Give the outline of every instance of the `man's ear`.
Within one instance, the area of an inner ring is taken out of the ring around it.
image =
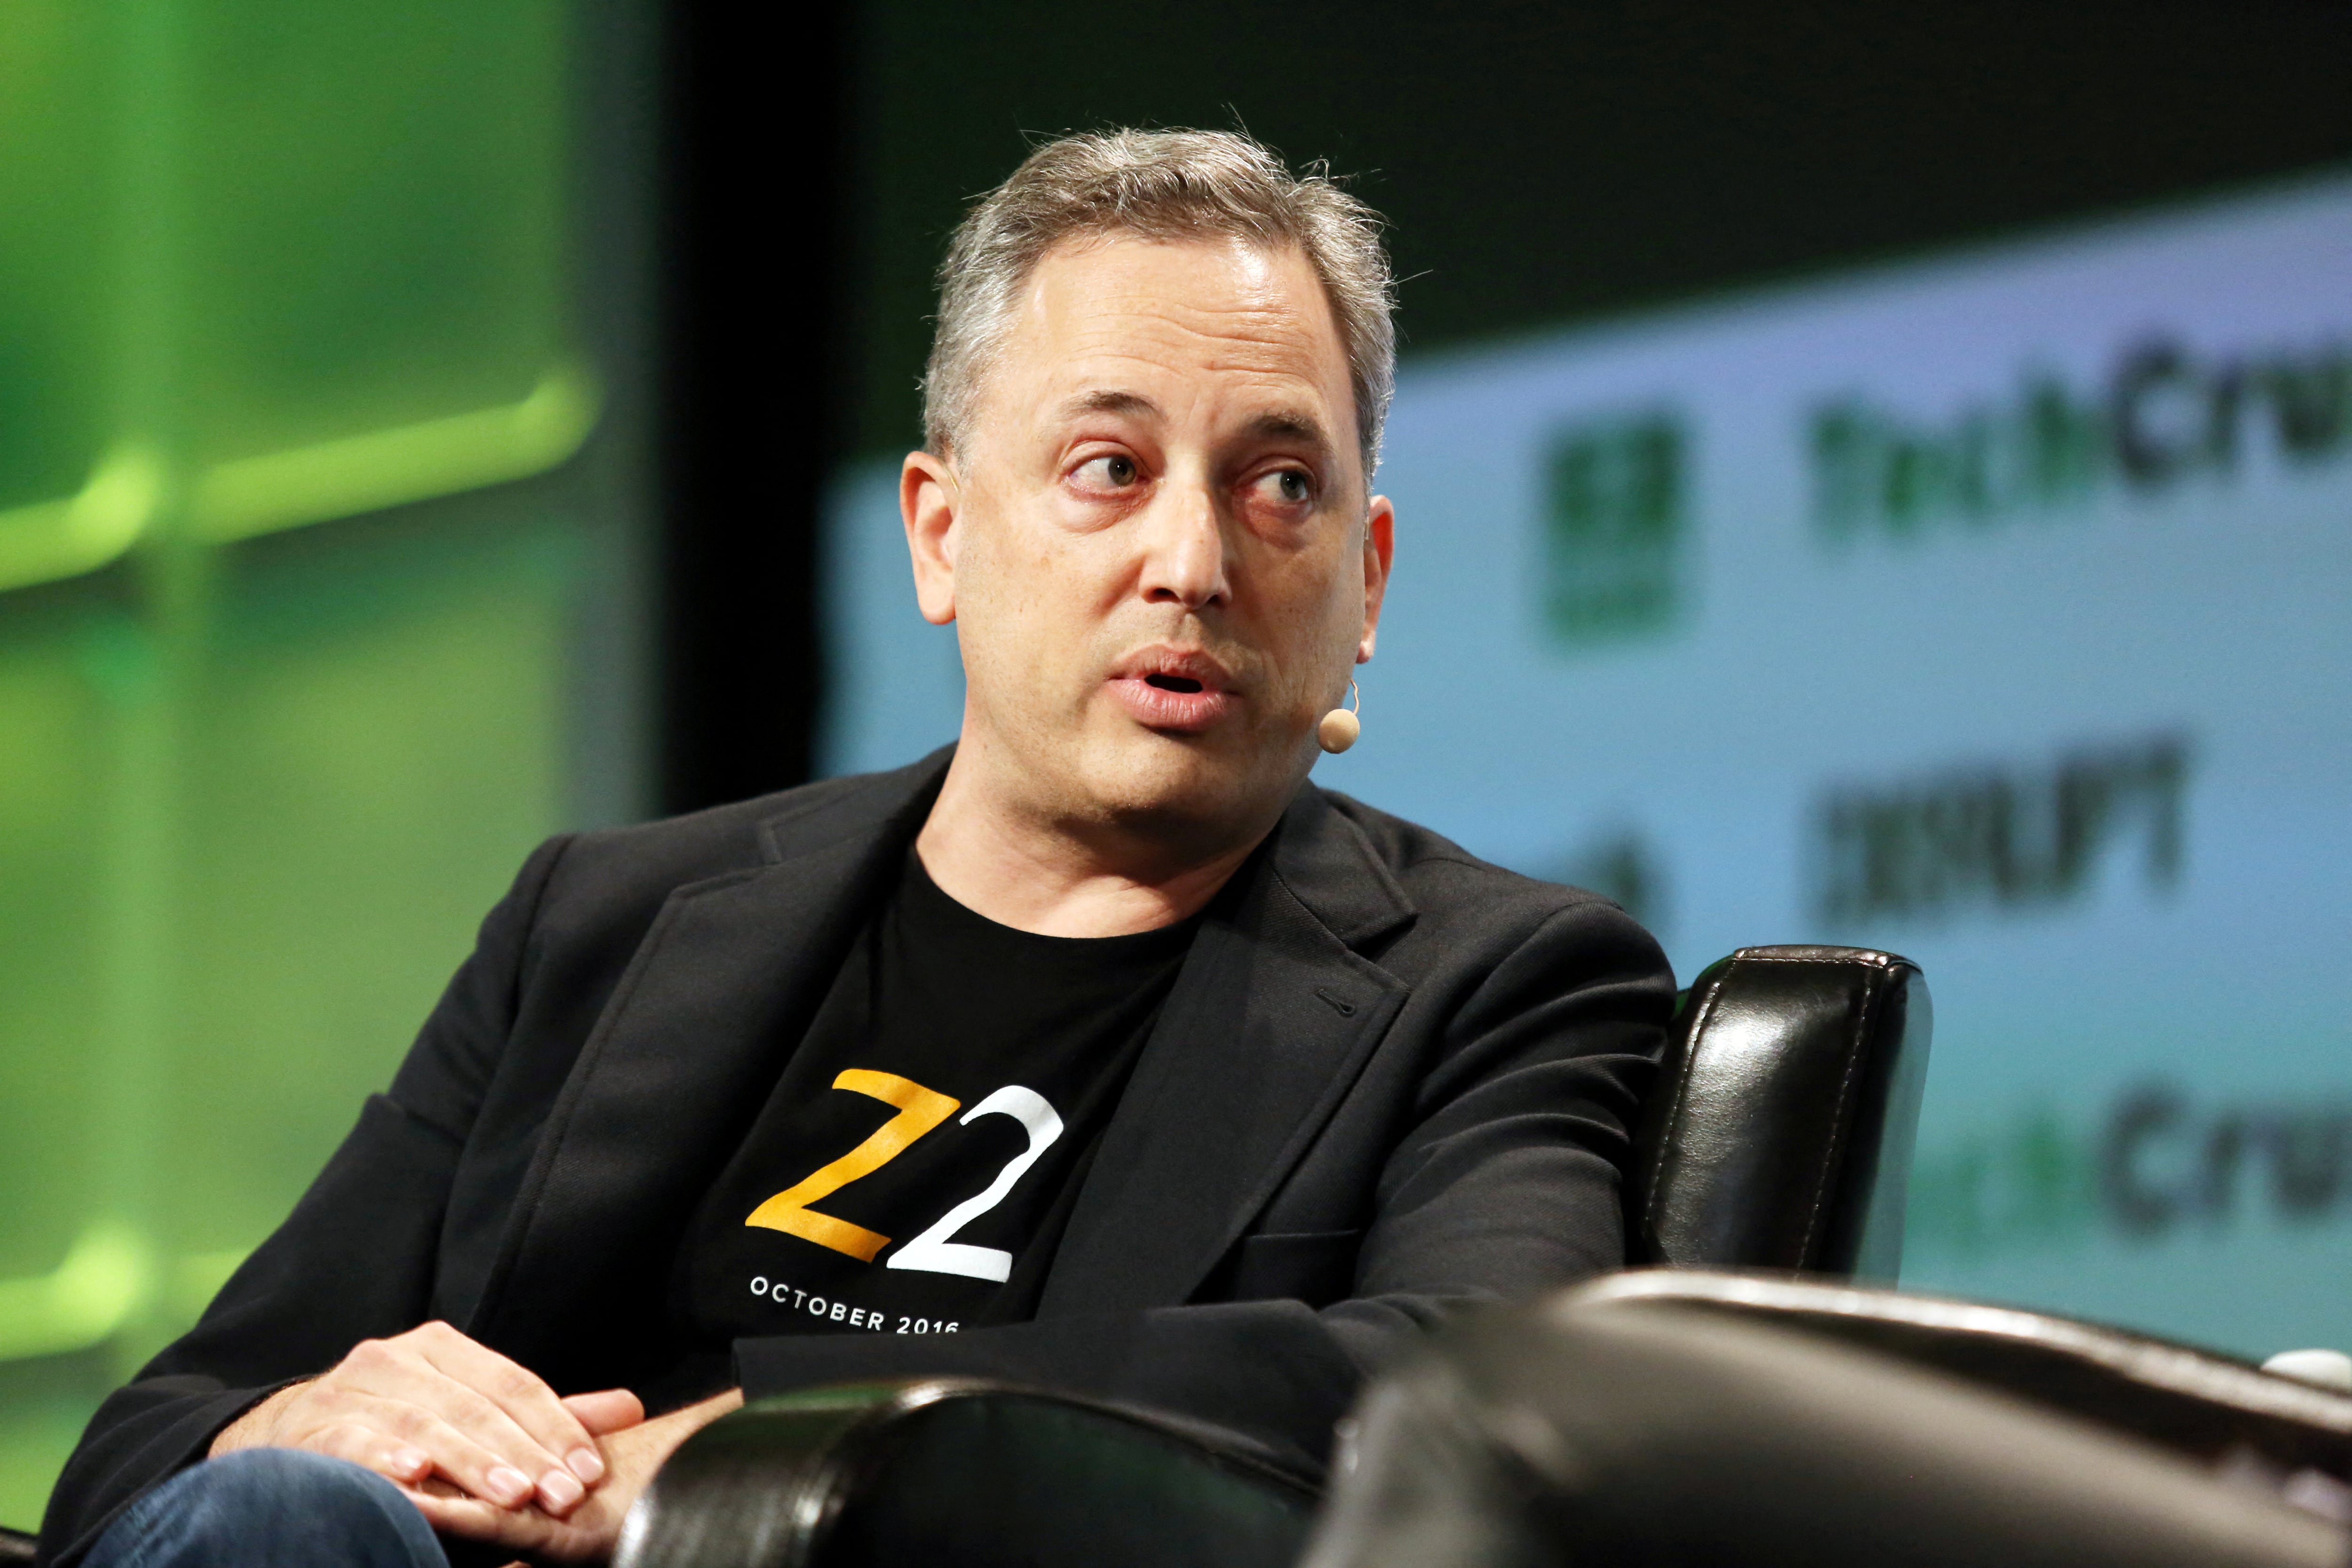
[[[1394,507],[1386,496],[1373,496],[1369,505],[1364,543],[1364,616],[1356,658],[1357,663],[1368,662],[1374,655],[1379,621],[1393,558]]]
[[[958,522],[961,508],[961,489],[951,465],[939,458],[920,450],[908,454],[901,468],[900,501],[919,609],[925,619],[937,626],[955,620],[954,580]]]

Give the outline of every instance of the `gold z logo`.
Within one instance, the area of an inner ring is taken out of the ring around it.
[[[961,1102],[894,1074],[851,1068],[838,1075],[832,1087],[867,1096],[896,1108],[897,1113],[855,1148],[757,1206],[744,1224],[777,1230],[869,1263],[890,1243],[890,1237],[809,1208],[848,1184],[874,1173],[955,1113]],[[1010,1277],[1011,1254],[1003,1249],[955,1243],[954,1233],[1000,1203],[1065,1129],[1060,1117],[1044,1098],[1024,1086],[1007,1085],[988,1095],[960,1120],[965,1125],[988,1113],[1007,1115],[1021,1123],[1028,1136],[1027,1147],[1004,1165],[986,1189],[954,1205],[929,1228],[905,1244],[885,1265],[889,1268],[952,1274],[1001,1282]]]
[[[837,1076],[833,1087],[866,1095],[897,1108],[898,1113],[847,1153],[823,1166],[793,1186],[767,1199],[748,1216],[745,1225],[783,1231],[869,1263],[891,1238],[845,1221],[811,1211],[808,1206],[882,1167],[956,1111],[961,1102],[893,1074],[852,1068]]]

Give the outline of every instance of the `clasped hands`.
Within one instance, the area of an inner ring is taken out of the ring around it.
[[[635,1394],[618,1389],[560,1397],[536,1374],[440,1321],[391,1338],[363,1342],[326,1374],[276,1393],[217,1435],[209,1456],[256,1447],[302,1448],[354,1462],[390,1479],[443,1534],[496,1544],[526,1558],[562,1563],[596,1563],[610,1558],[624,1515],[672,1451],[697,1429],[743,1403],[734,1389],[648,1421]]]

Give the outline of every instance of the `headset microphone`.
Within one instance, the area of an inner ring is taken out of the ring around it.
[[[1325,714],[1318,725],[1318,743],[1324,752],[1334,754],[1347,752],[1360,736],[1360,692],[1352,678],[1348,684],[1356,706],[1354,710],[1345,708],[1336,708]]]

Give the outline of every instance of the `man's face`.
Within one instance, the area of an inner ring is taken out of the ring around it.
[[[1263,830],[1313,762],[1316,721],[1342,697],[1352,664],[1370,655],[1391,552],[1391,509],[1366,494],[1345,352],[1326,294],[1304,255],[1222,242],[1155,243],[1119,237],[1058,247],[1036,268],[998,363],[986,373],[971,428],[950,465],[919,453],[908,458],[901,492],[925,616],[956,622],[968,686],[963,749],[996,794],[1039,819],[1205,836]]]

